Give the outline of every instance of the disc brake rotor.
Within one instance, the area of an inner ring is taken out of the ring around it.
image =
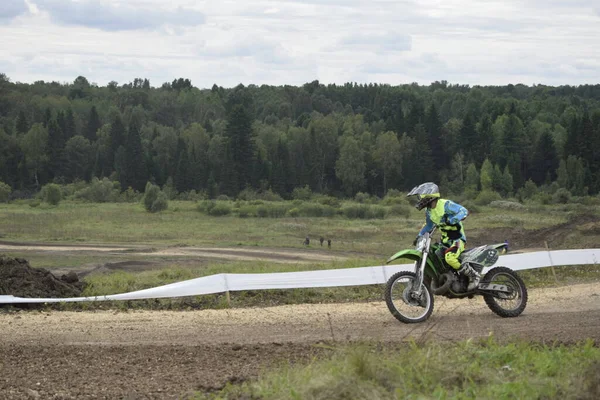
[[[414,306],[418,306],[425,307],[426,303],[425,298],[425,294],[423,291],[420,296],[415,296],[415,291],[411,290],[411,286],[409,286],[404,289],[402,297],[404,302],[409,305]]]

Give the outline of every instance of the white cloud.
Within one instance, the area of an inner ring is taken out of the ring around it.
[[[0,22],[6,20],[10,20],[28,11],[28,7],[24,0],[3,0],[0,3]]]
[[[443,79],[460,84],[491,84],[526,83],[565,84],[598,83],[600,79],[600,29],[597,0],[374,0],[367,2],[356,0],[206,0],[199,2],[183,0],[26,0],[40,8],[40,13],[27,12],[23,2],[0,0],[0,33],[4,63],[0,67],[13,80],[71,80],[82,74],[101,85],[113,80],[124,83],[138,77],[148,77],[154,86],[181,76],[188,78],[198,87],[211,87],[214,82],[225,87],[239,84],[300,84],[317,79],[324,83],[371,82],[398,84],[415,81],[424,84]]]
[[[384,52],[387,51],[410,51],[412,47],[412,39],[410,35],[392,32],[385,33],[374,33],[366,34],[360,33],[345,37],[339,43],[340,46],[369,51],[375,50]]]
[[[115,31],[145,29],[153,29],[166,24],[171,24],[181,26],[194,26],[204,23],[205,17],[201,12],[180,7],[173,9],[162,9],[161,4],[156,4],[151,7],[141,7],[128,4],[122,4],[96,0],[31,0],[42,10],[47,12],[55,22],[60,24],[82,26],[108,31]]]

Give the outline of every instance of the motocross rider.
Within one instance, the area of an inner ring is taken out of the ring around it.
[[[412,196],[416,195],[418,200],[416,207],[419,211],[426,207],[426,222],[413,243],[415,246],[419,237],[430,231],[437,225],[441,232],[442,243],[446,248],[443,252],[444,259],[447,264],[459,273],[463,274],[469,278],[468,291],[473,290],[479,284],[480,274],[469,265],[464,263],[462,266],[458,258],[465,249],[466,239],[462,222],[468,215],[468,210],[462,206],[450,200],[442,199],[437,185],[432,182],[427,182],[413,188],[406,196]]]

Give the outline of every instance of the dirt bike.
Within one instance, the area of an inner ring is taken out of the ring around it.
[[[385,298],[387,306],[394,317],[403,323],[416,323],[426,321],[430,316],[434,307],[434,294],[450,298],[472,298],[478,295],[482,295],[490,310],[501,317],[518,317],[526,307],[528,295],[524,282],[513,270],[502,266],[494,267],[485,274],[474,289],[468,290],[469,278],[459,273],[445,262],[444,257],[445,246],[439,243],[432,243],[432,232],[420,236],[417,240],[415,249],[406,249],[395,254],[387,260],[387,264],[395,260],[404,259],[414,261],[414,272],[402,271],[394,274],[388,279],[385,289]],[[506,251],[509,246],[505,243],[477,247],[463,252],[459,258],[460,263],[467,263],[481,275],[484,268],[493,266],[498,261],[500,251]]]

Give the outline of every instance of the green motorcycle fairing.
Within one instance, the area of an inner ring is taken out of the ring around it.
[[[386,265],[393,261],[401,259],[405,259],[417,262],[421,260],[422,252],[412,249],[406,249],[398,252],[389,258],[386,262]],[[435,278],[439,275],[436,267],[432,257],[438,258],[435,254],[430,252],[427,261],[427,267],[429,267],[425,269],[425,275]],[[432,250],[436,250],[432,246]]]

